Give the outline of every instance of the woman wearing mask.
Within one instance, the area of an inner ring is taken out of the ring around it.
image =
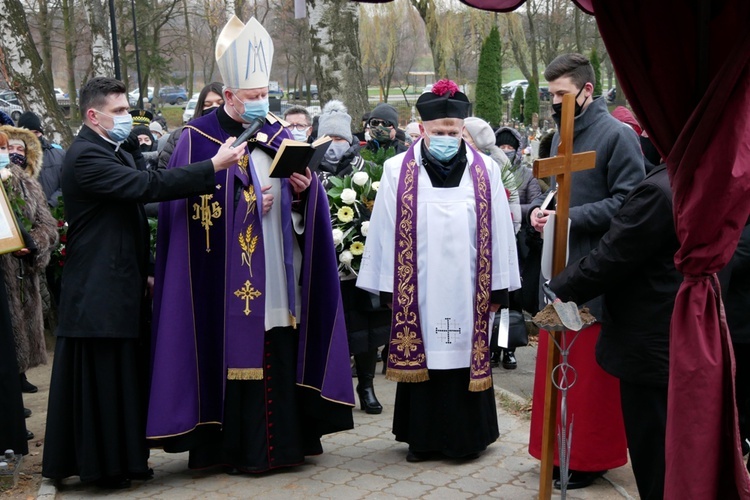
[[[0,255],[8,298],[16,350],[16,355],[22,386],[27,385],[25,371],[47,362],[40,280],[44,273],[52,251],[58,239],[57,222],[50,213],[45,195],[37,179],[42,168],[42,147],[36,136],[28,130],[3,125],[0,130],[7,138],[8,163],[3,169],[11,174],[4,183],[9,200],[18,214],[30,237],[26,247],[10,254]],[[0,164],[4,163],[4,158],[0,158]],[[29,433],[29,439],[33,438],[33,434]],[[31,411],[26,411],[27,417]],[[13,200],[24,201],[19,203]]]
[[[224,104],[223,93],[222,88],[223,84],[219,82],[212,82],[204,87],[201,91],[198,98],[193,118],[194,119],[212,112]],[[158,168],[166,168],[174,150],[176,144],[182,132],[183,128],[182,126],[171,133],[159,155],[158,160]]]
[[[387,308],[376,308],[369,293],[356,287],[356,274],[341,276],[341,290],[350,351],[354,358],[358,384],[356,388],[362,410],[369,414],[378,414],[382,412],[382,406],[375,395],[373,382],[378,355],[377,348],[387,342],[390,329],[391,314]],[[328,178],[332,176],[342,177],[362,169],[365,163],[359,154],[359,144],[355,141],[351,131],[351,118],[345,106],[340,101],[334,100],[327,103],[319,119],[319,137],[330,136],[332,140],[317,173],[325,188],[329,188]]]

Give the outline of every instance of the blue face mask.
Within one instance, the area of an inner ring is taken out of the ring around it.
[[[430,153],[439,161],[446,161],[454,157],[458,152],[460,142],[458,137],[444,136],[429,136],[429,144],[428,148]]]
[[[101,127],[107,134],[111,140],[118,143],[124,141],[129,135],[132,129],[132,116],[128,114],[126,115],[120,115],[112,116],[97,110],[97,112],[113,119],[113,129],[107,129],[100,125]]]
[[[0,154],[0,169],[4,168],[8,166],[10,162],[9,157],[10,156],[6,153],[7,154]]]
[[[294,127],[291,131],[292,135],[295,140],[303,142],[307,142],[308,138],[307,133],[307,129],[303,131],[298,130]]]
[[[241,117],[244,121],[249,123],[260,117],[265,118],[269,111],[269,102],[267,97],[266,99],[247,101],[241,101],[244,106],[244,112],[241,113]]]

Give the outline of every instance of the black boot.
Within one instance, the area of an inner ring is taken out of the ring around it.
[[[28,381],[25,373],[20,373],[20,379],[22,392],[27,393],[36,393],[39,389]]]
[[[360,408],[369,414],[380,414],[382,411],[382,406],[377,399],[374,390],[373,383],[375,368],[377,360],[377,349],[363,353],[354,355],[355,364],[357,371],[358,384],[356,390],[360,400]]]

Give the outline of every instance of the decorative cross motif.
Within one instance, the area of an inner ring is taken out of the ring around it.
[[[440,336],[442,341],[447,344],[452,344],[451,333],[461,334],[461,328],[455,328],[451,329],[450,323],[452,318],[445,318],[445,328],[435,327],[435,333]]]
[[[206,252],[210,252],[210,228],[213,224],[212,219],[215,219],[221,216],[222,212],[222,208],[217,200],[210,204],[209,202],[213,197],[213,195],[201,195],[201,204],[195,203],[193,205],[194,212],[192,219],[201,221],[201,226],[206,230]]]
[[[246,280],[243,287],[235,291],[234,294],[236,296],[240,299],[245,301],[245,308],[243,312],[247,316],[252,312],[249,306],[250,301],[251,301],[263,294],[254,288],[249,280]]]

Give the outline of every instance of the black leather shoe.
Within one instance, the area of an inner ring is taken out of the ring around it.
[[[359,397],[361,410],[362,409],[368,414],[380,414],[383,408],[375,396],[374,389],[372,386],[364,387],[358,385],[356,390]]]
[[[148,468],[148,470],[144,472],[140,473],[131,473],[129,474],[129,478],[133,480],[142,480],[144,481],[152,479],[154,475],[154,472],[152,468]]]
[[[30,383],[27,379],[25,373],[20,375],[21,388],[23,393],[34,393],[38,392],[38,387]]]
[[[505,351],[504,350],[502,360],[502,365],[504,369],[511,370],[517,368],[517,361],[513,352]]]
[[[28,408],[24,408],[24,416],[25,418],[29,418],[32,414],[32,410],[31,410]]]
[[[27,430],[26,434],[27,440],[30,440],[34,439],[35,436],[33,432]]]
[[[417,463],[431,460],[435,459],[435,454],[431,452],[418,452],[409,450],[406,456],[407,462],[413,463]]]
[[[499,367],[501,360],[501,353],[498,351],[496,351],[491,353],[490,364],[491,368]]]
[[[121,476],[116,476],[112,477],[104,477],[99,479],[94,482],[99,487],[105,489],[125,489],[131,487],[131,480],[125,477]]]
[[[569,474],[569,478],[567,486],[567,490],[581,489],[590,486],[594,481],[608,471],[591,471],[593,472],[571,470]],[[554,481],[553,485],[555,489],[561,490],[561,483],[559,479]]]

